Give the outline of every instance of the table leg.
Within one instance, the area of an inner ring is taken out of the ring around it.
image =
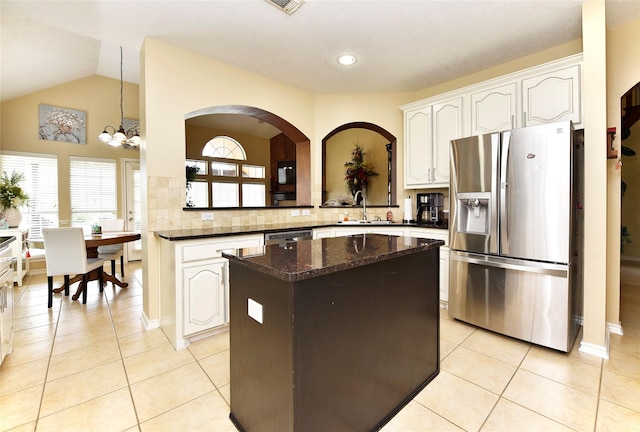
[[[70,287],[73,283],[80,282],[76,291],[72,298],[74,301],[78,299],[86,287],[82,281],[82,275],[77,275],[69,280],[69,285]],[[122,282],[113,276],[103,271],[102,277],[103,279],[103,283],[105,284],[109,282],[122,288],[127,288],[129,283]],[[89,273],[88,281],[99,280],[99,276],[97,271],[93,271]],[[53,290],[56,294],[64,291],[64,285],[60,287]]]
[[[69,286],[77,282],[82,281],[82,275],[77,275],[75,276],[69,280]],[[53,290],[53,292],[57,294],[62,292],[63,290],[64,292],[64,283],[62,286]]]

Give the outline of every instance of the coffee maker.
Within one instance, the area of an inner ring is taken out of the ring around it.
[[[442,193],[417,193],[417,211],[416,222],[419,224],[426,224],[436,226],[444,225],[443,210],[444,197]]]

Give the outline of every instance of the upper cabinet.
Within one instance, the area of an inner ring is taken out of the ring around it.
[[[517,107],[517,83],[513,82],[507,84],[487,89],[475,91],[470,94],[471,104],[471,135],[478,135],[515,128],[515,119]]]
[[[583,56],[579,54],[484,82],[403,106],[405,125],[405,189],[438,188],[449,186],[449,143],[453,139],[548,123],[571,120],[577,130],[583,128],[582,119],[581,66]]]
[[[581,108],[581,68],[579,63],[559,69],[537,75],[522,80],[523,127],[568,120],[573,121],[574,127],[582,125]]]
[[[462,97],[438,101],[428,105],[405,111],[405,188],[422,188],[449,187],[449,141],[462,136],[462,112],[463,102]]]

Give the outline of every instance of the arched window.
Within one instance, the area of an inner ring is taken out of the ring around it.
[[[187,183],[187,207],[264,207],[266,203],[266,171],[264,166],[243,163],[247,160],[246,150],[239,142],[229,136],[216,136],[210,140],[203,146],[202,153],[203,160],[187,160],[186,165],[197,169],[192,181]]]
[[[225,136],[216,136],[205,144],[202,151],[202,156],[216,158],[220,158],[240,160],[246,160],[246,152],[240,143],[231,137]]]

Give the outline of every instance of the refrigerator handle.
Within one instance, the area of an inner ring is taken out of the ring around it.
[[[558,277],[567,278],[569,274],[568,270],[562,268],[558,268],[559,266],[551,264],[547,264],[546,266],[526,265],[526,263],[516,262],[513,260],[502,260],[480,255],[468,254],[458,254],[452,251],[450,254],[450,260],[480,265],[487,267],[499,268],[501,269],[548,275]]]
[[[500,250],[502,254],[509,254],[508,241],[508,213],[507,209],[509,204],[507,201],[508,189],[508,163],[510,140],[510,132],[504,132],[502,135],[502,146],[500,154],[500,171],[499,176],[500,190],[499,209],[500,217]]]

